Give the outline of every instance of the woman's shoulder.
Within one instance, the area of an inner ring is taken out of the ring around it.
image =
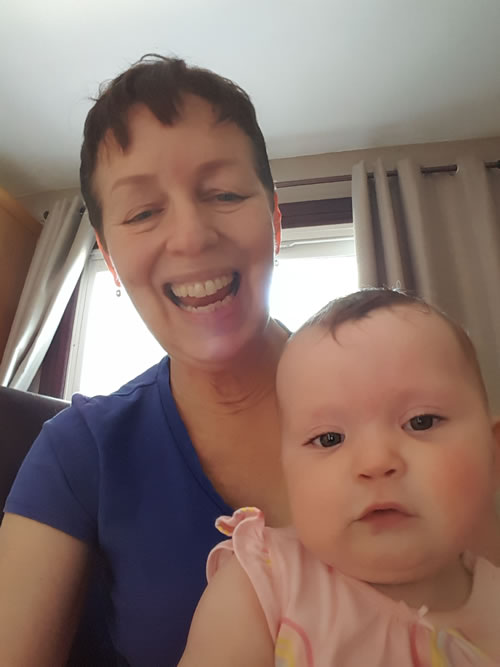
[[[125,449],[151,439],[151,434],[156,432],[166,438],[161,425],[166,421],[161,392],[169,391],[168,364],[165,359],[111,394],[91,397],[79,394],[74,394],[70,405],[44,424],[27,457],[28,462],[37,460],[41,465],[53,459],[67,474],[79,479],[96,477],[95,470],[113,472],[113,460],[124,453]]]
[[[126,463],[136,471],[142,470],[137,461],[139,454],[134,458],[126,455],[126,451],[140,444],[152,442],[150,434],[158,432],[158,437],[165,437],[158,425],[161,421],[162,409],[160,399],[153,396],[160,393],[159,384],[164,381],[168,387],[168,365],[165,359],[111,395],[91,398],[78,394],[73,397],[71,405],[46,422],[24,461],[7,501],[7,511],[24,515],[55,527],[86,541],[94,540],[100,487],[120,486],[115,479]],[[115,465],[120,461],[121,467]]]
[[[162,390],[165,388],[169,391],[169,362],[168,357],[164,357],[161,361],[140,374],[120,387],[110,394],[89,396],[81,393],[75,393],[72,398],[70,406],[81,412],[87,409],[103,410],[107,411],[114,406],[119,406],[125,409],[139,402],[152,391],[156,390],[161,384]]]
[[[155,415],[160,403],[160,395],[170,394],[169,371],[168,357],[128,382],[112,393],[107,395],[98,395],[90,397],[76,392],[72,397],[70,406],[51,419],[46,425],[54,432],[67,432],[86,428],[95,439],[102,433],[111,434],[114,429],[123,430],[128,417],[135,420],[148,419]]]

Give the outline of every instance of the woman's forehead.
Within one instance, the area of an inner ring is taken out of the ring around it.
[[[125,176],[134,176],[142,171],[158,170],[167,164],[182,160],[197,168],[200,164],[224,161],[247,165],[254,164],[251,143],[246,134],[233,122],[220,122],[212,106],[207,102],[194,96],[189,96],[183,106],[179,118],[171,125],[162,124],[146,106],[140,105],[131,109],[128,120],[129,142],[125,149],[121,146],[113,132],[109,129],[99,146],[94,181],[98,195],[105,195],[114,185],[115,179]]]

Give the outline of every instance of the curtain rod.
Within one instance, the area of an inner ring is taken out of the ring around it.
[[[352,174],[344,174],[344,175],[321,177],[316,178],[281,181],[274,182],[276,188],[282,188],[330,183],[347,182],[352,180]],[[444,173],[456,172],[458,168],[458,164],[451,164],[432,167],[420,167],[421,174]],[[486,169],[500,169],[500,160],[490,162],[484,162]],[[388,170],[386,176],[397,176],[397,170]],[[374,173],[370,172],[366,175],[370,178],[374,178]]]

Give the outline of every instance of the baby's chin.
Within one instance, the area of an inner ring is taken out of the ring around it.
[[[384,554],[370,554],[365,557],[352,554],[351,558],[337,559],[332,559],[329,564],[347,576],[375,586],[394,586],[415,583],[436,575],[448,559],[439,559],[431,560],[427,554],[403,554],[388,553]]]

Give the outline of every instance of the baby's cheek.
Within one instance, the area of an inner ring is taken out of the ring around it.
[[[435,509],[438,513],[440,509],[447,515],[443,518],[459,523],[472,521],[485,506],[490,493],[491,465],[487,460],[480,457],[471,457],[468,452],[461,455],[456,452],[451,456],[442,458],[440,466],[436,468],[431,480],[429,491],[436,505]]]
[[[311,471],[303,467],[294,479],[289,479],[289,496],[294,525],[301,540],[309,549],[316,553],[322,553],[331,540],[331,533],[335,531],[335,526],[340,519],[339,500],[336,493],[332,491],[332,483],[324,484],[320,475],[313,476]],[[315,484],[311,483],[311,479],[315,479]]]

